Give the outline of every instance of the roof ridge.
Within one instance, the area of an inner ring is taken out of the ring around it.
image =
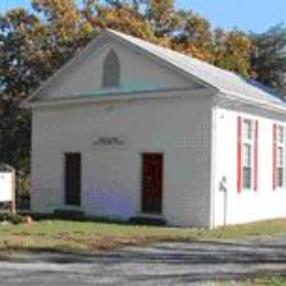
[[[107,29],[107,31],[139,47],[163,60],[192,75],[214,87],[217,88],[223,92],[235,93],[244,97],[246,96],[254,100],[263,100],[269,103],[286,104],[283,100],[274,94],[259,86],[251,83],[247,77],[244,77],[234,72],[219,67],[191,56],[157,44],[111,29]]]
[[[192,56],[167,47],[156,44],[152,42],[147,41],[138,37],[133,36],[128,34],[123,33],[113,29],[105,29],[108,31],[115,34],[121,35],[125,37],[127,37],[126,36],[134,39],[138,41],[144,42],[146,44],[151,45],[154,47],[158,48],[163,49],[167,52],[173,53],[179,56],[187,57],[187,58],[197,62],[203,65],[205,65],[209,67],[229,74],[241,78],[239,77],[245,78],[234,72],[217,66],[206,61],[201,60]]]

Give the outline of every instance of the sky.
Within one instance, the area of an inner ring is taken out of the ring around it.
[[[275,25],[282,23],[286,23],[286,0],[208,0],[175,0],[177,8],[191,9],[209,20],[214,27],[220,27],[227,29],[237,28],[246,32],[254,32],[258,33],[263,32]],[[0,13],[12,8],[21,6],[30,7],[30,0],[0,0]]]

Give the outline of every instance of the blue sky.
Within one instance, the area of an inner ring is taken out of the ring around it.
[[[262,32],[268,29],[268,28],[277,24],[286,22],[286,0],[205,0],[175,0],[178,8],[191,9],[205,17],[216,27],[222,27],[228,29],[236,28],[241,29],[247,32],[251,31],[258,32]],[[0,11],[2,12],[8,9],[20,6],[24,6],[29,7],[30,0],[0,0]]]
[[[216,26],[223,27],[229,29],[236,27],[245,31],[262,32],[275,25],[286,22],[286,0],[176,0],[178,7],[186,8],[190,7],[195,11],[206,17],[210,22]]]

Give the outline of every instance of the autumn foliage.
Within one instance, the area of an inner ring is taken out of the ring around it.
[[[112,28],[173,49],[218,66],[240,74],[244,77],[248,77],[254,74],[252,64],[255,47],[254,42],[251,37],[238,30],[226,31],[219,29],[213,29],[208,21],[192,11],[181,11],[175,9],[173,0],[108,0],[104,1],[88,0],[77,1],[73,0],[32,0],[32,11],[21,8],[9,11],[5,14],[0,16],[0,64],[0,160],[12,164],[22,173],[24,179],[29,172],[30,128],[30,116],[28,112],[19,108],[20,102],[29,95],[45,80],[50,76],[79,50],[98,34],[104,28]]]

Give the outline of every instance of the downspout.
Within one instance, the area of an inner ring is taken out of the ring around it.
[[[217,126],[217,106],[216,106],[213,101],[212,108],[212,121],[211,125],[212,129],[211,134],[211,176],[210,197],[210,227],[212,230],[215,226],[215,220],[214,222],[215,214],[215,193],[216,189],[215,185],[216,175],[216,147],[217,141],[216,143],[217,134],[216,136]]]

